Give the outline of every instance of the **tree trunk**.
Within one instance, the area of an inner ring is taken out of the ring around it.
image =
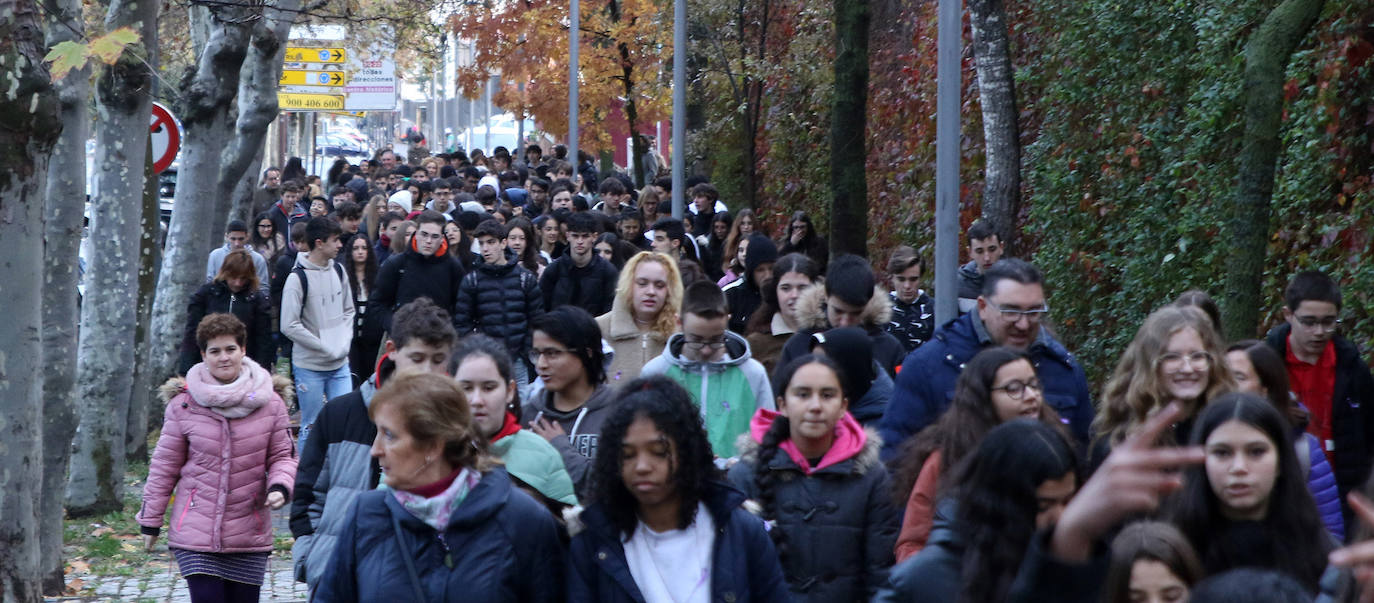
[[[834,0],[836,55],[834,69],[834,88],[831,130],[831,213],[829,223],[829,243],[832,254],[851,253],[866,257],[867,219],[866,174],[866,107],[868,80],[868,41],[869,13],[868,0]]]
[[[300,8],[302,0],[284,0],[274,6],[265,7],[263,18],[257,22],[241,68],[237,94],[237,111],[236,134],[232,145],[226,150],[218,180],[219,199],[233,199],[229,218],[251,222],[254,177],[260,165],[267,129],[278,116],[277,88],[282,72],[286,40]]]
[[[43,444],[43,476],[39,503],[43,594],[59,596],[65,588],[62,552],[65,483],[70,463],[71,443],[76,430],[76,375],[79,310],[78,301],[79,251],[83,230],[83,214],[87,191],[85,143],[89,132],[90,67],[85,66],[53,84],[59,94],[62,131],[49,161],[66,168],[47,172],[44,237],[44,285],[42,290]],[[63,41],[79,41],[85,36],[80,0],[52,0],[45,8],[48,47]]]
[[[105,24],[107,31],[128,25],[140,32],[140,42],[127,48],[119,61],[104,68],[97,82],[97,147],[99,184],[91,205],[90,243],[91,255],[82,310],[77,369],[81,419],[75,440],[66,496],[69,516],[97,515],[122,508],[125,460],[125,436],[133,379],[130,352],[136,346],[138,250],[151,104],[152,74],[147,62],[148,48],[156,48],[157,2],[116,0],[109,3]]]
[[[1283,108],[1285,71],[1292,54],[1316,22],[1325,0],[1285,0],[1270,12],[1248,43],[1245,50],[1244,97],[1245,122],[1239,164],[1237,193],[1227,224],[1227,238],[1232,241],[1234,250],[1226,259],[1224,330],[1228,339],[1235,340],[1253,337],[1260,322],[1260,303],[1267,298],[1261,292],[1269,235],[1270,206],[1277,162],[1281,149],[1280,130]]]
[[[153,308],[152,325],[153,348],[150,359],[150,375],[155,383],[172,375],[186,317],[186,301],[204,279],[203,267],[208,253],[222,241],[222,236],[208,236],[203,225],[210,223],[221,200],[216,199],[220,163],[224,149],[229,146],[232,126],[229,115],[237,91],[240,69],[247,53],[250,29],[231,14],[247,9],[220,9],[221,20],[217,20],[198,59],[196,72],[184,86],[179,110],[184,132],[174,207],[158,281],[158,289]],[[191,10],[193,31],[211,19],[208,8],[194,5]]]
[[[1009,247],[1013,248],[1019,233],[1017,217],[1020,210],[1020,153],[1018,116],[1013,69],[1010,57],[1006,9],[1003,0],[968,0],[968,6],[979,89],[986,158],[982,207],[982,216],[990,222]]]
[[[161,253],[160,240],[160,210],[157,175],[153,170],[150,138],[144,173],[145,183],[141,205],[138,271],[136,277],[138,295],[137,299],[134,359],[134,374],[125,434],[125,459],[131,462],[148,461],[148,437],[151,409],[157,398],[155,394],[156,385],[152,380],[147,361],[150,350],[150,316],[156,285],[157,269]]]
[[[33,0],[0,0],[0,90],[0,145],[0,221],[0,238],[7,247],[6,261],[0,262],[0,299],[5,300],[5,317],[0,323],[0,340],[5,343],[0,355],[0,469],[0,602],[42,602],[43,569],[40,551],[40,502],[43,468],[43,365],[41,359],[41,299],[44,258],[44,196],[49,158],[61,132],[60,99],[42,59],[46,52],[36,4]]]

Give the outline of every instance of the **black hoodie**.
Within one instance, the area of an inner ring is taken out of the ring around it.
[[[762,265],[777,262],[778,252],[776,245],[764,235],[756,233],[750,236],[746,254],[745,271],[741,278],[729,284],[723,289],[731,315],[728,324],[730,330],[742,335],[747,334],[747,325],[750,318],[763,302],[761,292],[754,278],[754,271]]]

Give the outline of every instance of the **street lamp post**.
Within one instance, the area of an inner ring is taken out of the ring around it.
[[[569,111],[568,158],[574,168],[574,176],[580,172],[580,163],[578,159],[579,81],[580,4],[578,0],[571,0],[570,12]]]
[[[672,215],[679,219],[683,217],[685,208],[685,136],[687,115],[686,100],[686,64],[687,42],[686,25],[687,21],[686,0],[674,0],[674,39],[673,86],[672,157],[671,161],[672,193]]]

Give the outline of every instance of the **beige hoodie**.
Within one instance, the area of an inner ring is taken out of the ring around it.
[[[352,341],[355,310],[349,286],[339,278],[342,273],[331,265],[321,266],[311,263],[306,252],[298,252],[297,262],[303,269],[308,280],[308,298],[303,305],[301,297],[302,292],[298,276],[293,273],[286,278],[281,301],[280,331],[293,341],[292,365],[315,371],[335,371],[347,361]]]

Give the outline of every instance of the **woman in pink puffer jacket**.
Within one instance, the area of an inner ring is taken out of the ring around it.
[[[151,550],[162,527],[171,494],[176,493],[169,520],[168,543],[188,584],[192,601],[257,601],[273,542],[271,512],[290,499],[297,463],[285,402],[293,390],[288,379],[274,376],[245,355],[246,327],[233,315],[220,313],[204,317],[195,333],[203,361],[190,369],[184,379],[172,378],[161,389],[166,406],[163,428],[151,462],[138,519],[147,549]]]

